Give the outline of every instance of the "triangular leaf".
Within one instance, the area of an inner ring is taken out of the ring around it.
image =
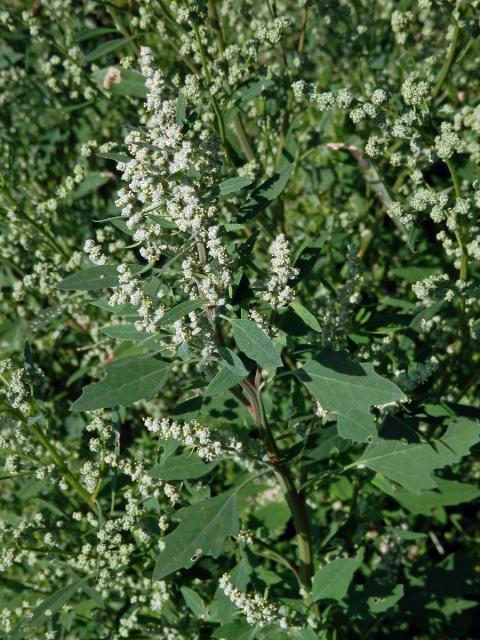
[[[387,404],[404,401],[406,397],[396,385],[377,374],[370,363],[358,364],[351,360],[345,352],[335,352],[331,349],[327,349],[306,363],[299,373],[299,377],[323,408],[337,414],[338,424],[338,433],[341,437],[359,442],[368,442],[376,437],[376,429],[370,410],[371,406],[383,406]]]
[[[337,426],[339,435],[346,439],[351,439],[357,442],[375,442],[377,439],[377,430],[375,421],[372,414],[355,409],[343,414],[337,414]]]
[[[313,461],[318,462],[328,458],[332,458],[347,449],[350,444],[338,436],[336,425],[328,425],[330,426],[323,427],[316,435],[314,448],[305,450],[306,457]]]
[[[357,461],[359,465],[366,466],[375,471],[381,473],[391,480],[399,484],[409,491],[417,494],[425,490],[437,488],[437,481],[432,475],[434,470],[450,465],[458,461],[469,452],[470,448],[479,441],[480,433],[480,423],[462,418],[452,423],[443,437],[430,443],[417,443],[411,444],[398,440],[384,440],[368,446],[361,458]]]
[[[397,584],[390,595],[386,596],[378,595],[380,596],[372,596],[367,600],[370,612],[377,615],[385,612],[399,602],[404,595],[404,588],[402,584]]]
[[[438,478],[435,478],[438,489],[424,491],[419,494],[416,494],[394,484],[381,474],[377,474],[372,481],[375,486],[389,495],[397,501],[401,506],[415,514],[419,514],[431,516],[433,510],[439,507],[444,507],[453,506],[474,500],[480,497],[480,490],[476,485]]]
[[[165,548],[157,558],[153,576],[153,580],[159,580],[182,568],[190,568],[201,557],[207,555],[216,558],[221,554],[227,536],[236,536],[239,531],[239,520],[237,508],[237,497],[235,492],[228,492],[179,510],[176,515],[181,522],[176,529],[164,538]]]
[[[183,586],[185,587],[181,587],[181,592],[185,602],[196,618],[200,618],[205,617],[208,612],[208,610],[202,598],[194,591],[188,587]]]
[[[220,356],[225,364],[231,371],[239,376],[247,376],[249,372],[241,360],[236,353],[229,349],[225,347],[220,347],[218,350]]]
[[[151,400],[166,382],[171,368],[170,364],[150,356],[136,356],[129,358],[123,358],[106,367],[106,377],[99,382],[88,385],[83,388],[82,394],[71,407],[71,411],[89,411],[116,406],[124,406],[141,399]]]

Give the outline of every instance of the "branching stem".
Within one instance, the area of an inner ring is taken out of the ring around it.
[[[276,154],[275,162],[278,163],[282,155],[285,144],[290,122],[291,115],[293,110],[294,99],[292,90],[290,90],[287,101],[287,105],[284,113],[280,132],[278,148]],[[298,55],[302,54],[305,46],[307,25],[308,21],[308,7],[306,4],[302,11],[302,16],[301,20],[300,33],[297,48]]]
[[[311,592],[311,582],[313,575],[313,557],[309,526],[303,495],[297,491],[289,468],[280,462],[280,452],[265,414],[260,390],[252,385],[249,381],[242,381],[241,386],[251,405],[251,411],[257,427],[263,436],[270,456],[274,464],[275,474],[284,492],[291,514],[296,533],[299,558],[299,579],[304,591],[303,597],[306,605],[310,607],[312,603]]]
[[[210,25],[215,36],[218,52],[221,57],[223,57],[225,48],[225,43],[221,27],[216,0],[208,0],[208,13]],[[243,122],[240,115],[237,113],[233,120],[233,127],[243,152],[248,160],[251,161],[256,159],[255,151],[250,142]],[[230,93],[230,88],[228,85],[227,89]],[[225,84],[229,83],[227,80]]]
[[[452,38],[446,60],[445,61],[440,72],[435,86],[432,93],[432,98],[435,99],[439,94],[443,85],[454,62],[455,58],[460,29],[459,29],[458,25],[455,25],[452,36]]]
[[[460,272],[459,276],[461,280],[466,281],[468,277],[468,254],[463,237],[462,230],[459,228],[454,230],[454,232],[461,255],[461,259]],[[461,192],[460,183],[454,165],[450,159],[446,159],[445,162],[449,170],[454,188],[456,198],[461,199]]]
[[[94,499],[80,483],[73,474],[65,463],[61,455],[38,424],[32,424],[30,428],[39,441],[49,454],[53,460],[55,465],[65,480],[86,503],[96,516],[97,512]]]

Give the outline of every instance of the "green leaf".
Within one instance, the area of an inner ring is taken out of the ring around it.
[[[118,286],[118,274],[116,265],[102,265],[88,268],[73,274],[67,277],[57,284],[56,288],[63,290],[96,290],[106,288],[110,288]]]
[[[89,303],[94,306],[112,314],[121,317],[134,318],[138,318],[138,312],[136,308],[132,305],[128,303],[117,305],[110,305],[107,298],[97,298],[99,299],[90,300]]]
[[[248,371],[243,375],[239,375],[236,373],[225,364],[210,382],[205,392],[205,397],[211,397],[223,394],[224,393],[241,382],[248,375]]]
[[[428,537],[426,533],[410,531],[408,529],[404,529],[396,527],[392,527],[388,526],[390,527],[386,527],[386,531],[393,534],[402,540],[413,541],[424,539]]]
[[[340,558],[332,561],[318,570],[314,575],[312,589],[312,596],[314,601],[326,599],[330,599],[340,601],[345,597],[355,572],[358,568],[360,563],[358,559],[348,558]]]
[[[414,514],[419,514],[430,516],[435,508],[453,506],[472,501],[480,497],[480,490],[476,485],[440,478],[436,478],[437,489],[424,491],[418,494],[413,493],[399,486],[394,484],[382,475],[378,473],[373,480],[372,484],[392,497],[403,507]]]
[[[181,509],[175,515],[181,521],[177,528],[163,539],[165,547],[157,558],[153,576],[153,580],[159,580],[183,568],[190,568],[200,558],[207,555],[216,558],[222,553],[225,541],[228,536],[236,536],[239,531],[239,520],[237,508],[237,497],[235,492],[228,492]]]
[[[248,357],[262,366],[275,368],[284,366],[281,359],[271,339],[267,336],[263,330],[259,328],[255,322],[251,320],[226,319],[232,324],[234,338],[239,349]]]
[[[370,612],[374,614],[379,614],[383,613],[392,607],[399,602],[404,595],[404,588],[402,584],[397,584],[390,595],[386,596],[372,596],[368,598],[368,604]]]
[[[132,159],[128,156],[124,154],[112,152],[97,152],[96,155],[101,158],[108,159],[115,161],[117,163],[127,163]]]
[[[305,450],[306,457],[315,462],[319,462],[328,458],[332,458],[347,449],[350,444],[338,436],[336,425],[331,425],[322,428],[316,435],[315,444],[314,448]]]
[[[328,348],[306,363],[299,373],[299,377],[323,408],[336,414],[338,423],[338,434],[343,438],[365,443],[376,438],[376,426],[369,408],[406,400],[406,397],[396,385],[374,372],[373,365],[368,363],[358,364],[351,360],[345,352],[335,352]]]
[[[256,640],[258,637],[258,632],[257,628],[251,626],[247,623],[243,621],[236,621],[221,625],[212,635],[212,638],[219,640]]]
[[[97,265],[80,271],[69,276],[56,285],[56,288],[63,290],[77,290],[81,291],[96,290],[107,288],[114,288],[119,285],[117,265]],[[130,271],[134,274],[140,271],[143,267],[140,265],[129,265]]]
[[[296,640],[318,640],[318,636],[313,630],[309,628],[305,628],[298,631],[296,631],[294,636]]]
[[[298,275],[293,280],[294,285],[306,278],[312,271],[321,253],[321,248],[325,243],[325,239],[321,237],[314,242],[310,241],[303,244],[295,260],[294,267],[298,271]],[[319,275],[319,280],[334,294],[335,292],[332,286]]]
[[[432,475],[433,471],[460,461],[463,456],[469,453],[471,447],[480,440],[480,423],[462,417],[452,423],[443,437],[430,443],[417,443],[411,444],[398,440],[383,440],[375,444],[369,445],[357,463],[382,474],[411,492],[417,494],[425,490],[437,488],[437,480]]]
[[[86,577],[75,581],[68,585],[58,590],[43,601],[34,609],[32,617],[25,622],[17,624],[9,636],[10,640],[22,640],[25,636],[25,632],[32,630],[43,624],[50,619],[51,615],[57,612],[69,601],[80,587],[87,582],[88,577]],[[50,615],[46,615],[46,611],[51,611]]]
[[[77,188],[73,191],[72,196],[74,200],[79,199],[92,192],[95,191],[111,180],[113,176],[110,172],[105,171],[103,172],[89,172],[82,181]]]
[[[83,583],[81,587],[84,593],[94,602],[97,607],[102,609],[106,609],[106,605],[105,601],[101,595],[87,583]],[[73,570],[71,573],[73,574]]]
[[[124,406],[141,399],[151,400],[165,384],[171,368],[170,364],[150,356],[141,356],[123,358],[105,367],[106,377],[99,382],[88,385],[83,388],[82,395],[74,403],[71,408],[72,411],[90,411],[103,408],[107,408],[119,405]]]
[[[180,92],[179,92],[176,105],[176,123],[181,125],[185,122],[186,118],[186,104],[184,95]]]
[[[253,517],[261,523],[266,528],[271,531],[277,530],[283,528],[287,524],[291,517],[291,514],[287,504],[284,500],[271,500],[267,504],[256,509],[252,513]]]
[[[140,72],[133,69],[124,69],[118,66],[119,81],[111,84],[106,90],[113,95],[128,96],[132,97],[145,98],[148,92],[145,83],[145,79]],[[109,66],[95,71],[92,75],[92,80],[102,87],[104,79],[110,68]]]
[[[243,223],[249,220],[267,208],[284,190],[293,172],[294,164],[289,164],[283,168],[280,172],[276,173],[265,181],[258,187],[252,191],[246,203],[240,209],[237,217],[235,221]]]
[[[128,228],[127,224],[124,220],[119,218],[115,218],[110,220],[110,223],[115,227],[127,235],[131,237],[132,237],[134,232]]]
[[[246,87],[242,87],[240,92],[241,96],[241,102],[244,103],[249,101],[261,95],[265,90],[273,85],[273,80],[269,78],[261,78],[260,80],[249,83]]]
[[[302,319],[304,323],[315,331],[321,334],[322,330],[321,327],[316,317],[306,308],[297,301],[292,301],[289,306],[293,309],[298,316]]]
[[[121,69],[121,81],[117,84],[115,83],[110,86],[109,90],[113,95],[117,95],[135,97],[144,99],[149,94],[145,84],[145,79],[140,72],[133,69]]]
[[[168,457],[165,462],[154,465],[149,472],[150,476],[166,481],[186,480],[195,479],[202,477],[209,473],[218,464],[215,460],[207,463],[202,460],[199,456],[193,453],[183,453],[178,455]]]
[[[425,321],[431,320],[434,316],[438,314],[442,307],[446,304],[445,300],[441,300],[429,305],[420,312],[411,320],[410,327],[415,331],[420,332],[422,328],[424,320]]]
[[[124,47],[131,41],[134,39],[134,35],[129,37],[119,38],[108,41],[101,44],[84,56],[82,60],[83,64],[92,62],[96,60],[112,53]]]
[[[247,176],[235,176],[237,177],[230,178],[224,181],[218,185],[219,195],[223,197],[241,190],[252,183],[252,179]]]
[[[168,311],[164,315],[157,324],[160,327],[171,325],[198,308],[202,307],[207,303],[202,299],[198,299],[194,300],[188,300],[178,304]]]
[[[181,592],[185,602],[196,618],[203,618],[208,614],[208,610],[202,598],[194,591],[188,587],[181,587]]]
[[[127,324],[109,325],[101,328],[101,332],[108,336],[119,340],[136,341],[142,341],[152,337],[153,334],[143,331],[138,331],[133,323],[131,324]]]
[[[220,347],[218,350],[220,356],[225,364],[226,367],[239,376],[247,376],[249,372],[239,357],[231,350],[225,347]]]
[[[75,38],[76,41],[79,42],[85,41],[89,39],[98,37],[98,36],[107,34],[112,33],[118,33],[115,28],[102,27],[100,28],[88,28],[76,33]]]

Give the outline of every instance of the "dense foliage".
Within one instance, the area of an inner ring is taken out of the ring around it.
[[[0,255],[0,637],[81,640],[127,638],[262,640],[475,638],[480,634],[475,606],[478,593],[478,422],[480,205],[480,0],[0,0],[0,225],[2,236]]]

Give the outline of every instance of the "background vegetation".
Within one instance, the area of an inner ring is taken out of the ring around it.
[[[215,638],[219,639],[478,638],[478,422],[480,203],[479,0],[177,0],[39,0],[0,2],[0,290],[0,637],[12,639]]]

